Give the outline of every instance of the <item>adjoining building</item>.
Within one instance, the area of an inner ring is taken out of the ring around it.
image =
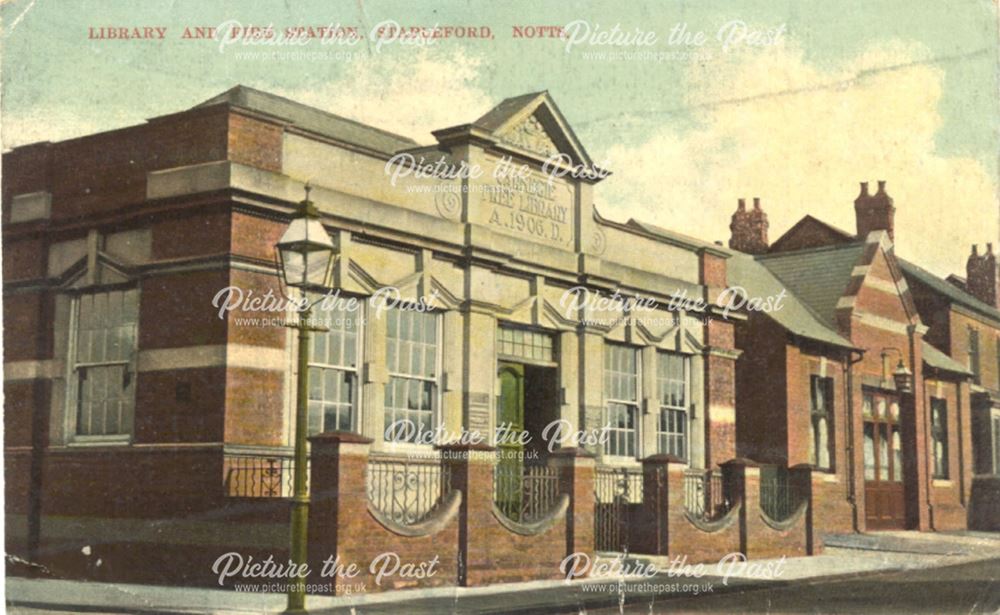
[[[974,400],[980,398],[979,367],[951,344],[957,313],[975,312],[978,322],[996,317],[996,310],[895,255],[893,243],[895,204],[881,181],[873,195],[864,182],[855,203],[857,234],[848,233],[807,215],[772,244],[768,244],[766,216],[758,204],[751,212],[741,203],[733,217],[731,246],[745,252],[729,260],[730,283],[746,285],[751,295],[759,289],[783,287],[803,303],[773,314],[753,314],[737,330],[737,347],[744,351],[737,368],[737,454],[790,466],[804,463],[816,468],[813,477],[817,498],[814,521],[817,532],[899,529],[939,530],[965,528],[971,516],[970,494],[976,467],[991,449]]]

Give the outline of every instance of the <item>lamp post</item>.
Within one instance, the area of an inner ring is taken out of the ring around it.
[[[298,572],[289,588],[286,613],[305,613],[305,575],[301,573],[305,567],[307,554],[307,529],[310,498],[307,487],[308,374],[310,332],[314,328],[310,326],[311,306],[308,302],[307,290],[324,288],[328,281],[334,258],[334,244],[319,220],[318,212],[309,198],[310,187],[307,183],[305,199],[300,203],[296,214],[276,246],[280,259],[281,273],[286,286],[299,289],[303,301],[295,327],[298,333],[298,363],[294,458],[294,480],[291,518],[290,558]]]
[[[911,393],[913,390],[913,373],[903,364],[902,353],[898,348],[882,348],[881,356],[883,359],[887,358],[890,352],[896,352],[899,356],[899,361],[892,375],[896,390],[902,393]]]

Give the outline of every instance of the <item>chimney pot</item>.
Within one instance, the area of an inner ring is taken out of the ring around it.
[[[739,198],[738,201],[738,210],[742,211],[745,210],[745,199],[743,198]]]
[[[867,196],[868,194],[868,182],[860,182],[861,194],[863,196]]]
[[[754,208],[758,210],[761,208],[760,203],[760,198],[758,197],[754,197],[753,200],[753,204]]]
[[[972,244],[971,249],[971,255],[974,256],[978,256],[978,249],[976,244]]]
[[[884,193],[885,191],[886,181],[884,180],[880,180],[876,183],[878,183],[878,193]]]
[[[987,245],[987,254],[992,254],[993,252],[993,246],[992,242],[989,242],[985,245]]]

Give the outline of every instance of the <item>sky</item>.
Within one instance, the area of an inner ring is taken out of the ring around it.
[[[341,2],[285,1],[245,3],[178,0],[158,4],[64,0],[8,0],[0,5],[2,90],[0,130],[4,150],[39,140],[58,140],[131,124],[193,106],[239,83],[269,91],[429,143],[432,130],[473,120],[505,97],[547,89],[594,160],[615,173],[596,188],[596,205],[603,216],[621,221],[634,217],[708,240],[725,240],[737,198],[760,197],[769,216],[772,241],[807,213],[852,232],[858,182],[884,180],[895,201],[897,251],[942,275],[963,271],[971,243],[998,242],[998,27],[996,3],[983,0],[940,2],[687,1],[643,2]],[[465,35],[448,38],[282,46],[183,39],[185,28],[222,26],[248,27],[339,26],[365,34],[380,26],[465,27]],[[106,39],[108,28],[166,28],[163,40]],[[559,26],[573,39],[517,36],[535,26]]]

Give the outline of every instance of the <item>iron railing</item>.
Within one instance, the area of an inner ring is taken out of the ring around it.
[[[761,510],[771,519],[780,522],[788,519],[798,510],[805,498],[805,493],[791,478],[788,472],[782,468],[776,468],[768,469],[762,468],[759,493]]]
[[[595,497],[594,527],[595,545],[596,550],[623,552],[628,551],[629,543],[628,527],[631,513],[643,500],[643,479],[641,471],[637,469],[605,467],[598,467],[595,473],[594,487]]]
[[[264,498],[289,498],[293,495],[295,462],[291,452],[287,453],[259,454],[225,454],[223,462],[223,492],[226,497]],[[308,480],[308,463],[307,465],[307,482]]]
[[[437,459],[399,459],[387,458],[370,458],[367,466],[366,485],[368,499],[373,507],[393,522],[402,525],[411,525],[425,520],[451,490],[450,474]]]
[[[722,474],[720,470],[687,470],[684,479],[685,507],[690,515],[700,520],[711,521],[724,517],[731,509],[733,503]]]
[[[510,520],[521,523],[533,523],[545,517],[555,505],[560,494],[558,469],[544,465],[530,465],[519,462],[509,463],[502,460],[494,468],[494,501],[498,509]]]

